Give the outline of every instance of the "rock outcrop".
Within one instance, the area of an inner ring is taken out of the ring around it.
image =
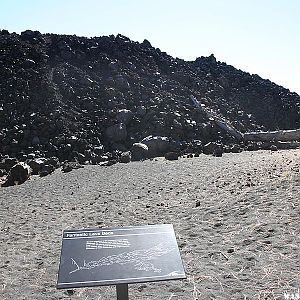
[[[151,45],[147,40],[142,43],[135,42],[122,35],[89,38],[65,35],[43,34],[37,31],[24,31],[19,35],[2,29],[0,36],[0,160],[3,166],[5,159],[16,158],[20,161],[29,161],[54,157],[61,163],[65,161],[110,165],[131,150],[131,160],[138,160],[171,152],[201,153],[205,144],[215,142],[230,149],[235,143],[240,150],[248,145],[240,145],[239,134],[249,131],[285,129],[295,129],[300,127],[300,97],[286,89],[258,76],[247,73],[219,61],[212,55],[208,57],[200,57],[193,61],[186,61],[172,57]],[[34,166],[34,173],[51,173],[51,166],[44,169]],[[10,169],[0,167],[2,173]],[[216,155],[220,156],[222,151],[218,150]]]

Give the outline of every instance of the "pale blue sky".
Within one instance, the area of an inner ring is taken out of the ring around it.
[[[300,0],[151,0],[14,0],[0,0],[0,28],[19,33],[27,29],[38,30],[43,33],[74,34],[87,37],[115,34],[121,33],[133,40],[142,42],[146,37],[153,45],[173,56],[188,60],[192,60],[200,56],[207,56],[214,53],[218,61],[223,61],[245,71],[257,74],[300,94]]]

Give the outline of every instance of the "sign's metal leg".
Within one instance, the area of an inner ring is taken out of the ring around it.
[[[126,300],[130,299],[128,297],[128,284],[118,284],[117,286],[116,284],[117,296],[117,300]]]

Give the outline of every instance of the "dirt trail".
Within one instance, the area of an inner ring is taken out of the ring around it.
[[[87,300],[116,299],[114,287],[87,288],[68,291],[55,289],[59,259],[62,230],[69,228],[102,227],[165,223],[173,223],[188,278],[183,281],[130,285],[130,299],[169,300],[184,299],[284,299],[283,292],[288,291],[292,292],[300,288],[300,216],[299,197],[300,185],[299,164],[300,150],[272,152],[263,151],[226,154],[220,158],[202,155],[198,158],[187,159],[171,162],[161,158],[151,161],[118,164],[110,167],[89,166],[64,174],[59,170],[44,178],[34,178],[19,186],[0,189],[0,299],[82,299]]]

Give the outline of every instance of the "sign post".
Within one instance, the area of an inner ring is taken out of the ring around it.
[[[128,284],[120,284],[116,285],[117,296],[117,300],[126,300],[130,299],[128,297]]]
[[[64,230],[63,236],[57,287],[58,289],[69,288],[91,287],[105,285],[116,285],[117,295],[117,300],[128,300],[128,284],[179,279],[184,279],[186,278],[175,236],[174,230],[171,224],[137,226],[117,228],[105,228],[74,230]]]

